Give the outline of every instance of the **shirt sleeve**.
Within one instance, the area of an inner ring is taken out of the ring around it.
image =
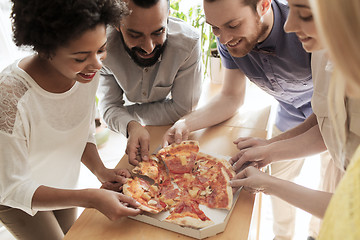
[[[100,114],[110,129],[116,132],[120,132],[126,136],[127,125],[131,120],[139,121],[139,119],[132,116],[125,105],[125,101],[123,98],[124,92],[118,84],[116,79],[111,70],[104,66],[101,70],[100,82],[99,87],[97,93],[99,100],[99,108]]]
[[[148,125],[163,125],[172,124],[186,114],[192,111],[196,106],[200,98],[202,82],[202,67],[201,60],[200,39],[195,44],[189,56],[180,67],[173,82],[170,92],[171,92],[171,97],[161,101],[148,103],[134,104],[129,106],[128,109],[141,119],[143,124]],[[166,62],[166,59],[161,60]]]
[[[18,132],[23,128],[16,127],[16,131],[11,133],[4,131],[0,128],[0,203],[3,205],[20,209],[33,216],[37,211],[32,210],[32,199],[36,190],[40,185],[32,180],[31,173],[28,169],[31,169],[28,159],[27,141],[23,134]]]

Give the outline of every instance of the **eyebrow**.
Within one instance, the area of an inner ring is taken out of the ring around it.
[[[88,54],[92,51],[81,51],[79,52],[75,52],[70,55],[84,54]],[[99,48],[101,48],[106,47],[104,46],[108,43],[106,42]]]
[[[236,19],[230,20],[229,21],[221,25],[223,25],[224,26],[230,24],[231,22],[239,20],[240,22],[240,18]],[[213,25],[207,21],[205,22],[211,26],[215,26]],[[216,25],[215,27],[217,27]]]
[[[303,8],[307,8],[310,9],[310,7],[306,5],[300,4],[294,4],[295,7]]]
[[[131,32],[137,34],[144,34],[141,32],[139,32],[135,30],[127,28],[126,30],[129,32]],[[158,29],[152,32],[153,33],[155,33],[161,31],[166,27],[163,26]]]

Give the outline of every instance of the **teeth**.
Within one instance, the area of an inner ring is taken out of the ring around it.
[[[236,46],[240,41],[241,40],[237,41],[237,42],[232,44],[228,43],[229,46],[232,47]]]

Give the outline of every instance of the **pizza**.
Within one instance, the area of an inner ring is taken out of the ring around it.
[[[140,208],[144,211],[156,214],[163,211],[169,211],[169,216],[163,220],[184,226],[200,229],[211,225],[215,223],[199,208],[199,205],[204,205],[210,208],[223,209],[230,209],[233,202],[233,195],[231,186],[227,183],[236,175],[230,164],[227,160],[215,157],[201,152],[197,141],[184,141],[179,144],[173,144],[159,150],[158,153],[151,155],[148,161],[143,161],[131,171],[141,177],[136,177],[129,179],[123,187],[124,194],[132,197],[140,203]],[[154,181],[152,185],[140,176],[146,176]]]

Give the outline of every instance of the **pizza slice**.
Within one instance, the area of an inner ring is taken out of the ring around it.
[[[211,208],[219,208],[230,209],[232,205],[233,199],[232,187],[228,184],[230,180],[235,174],[230,165],[226,160],[220,159],[203,153],[199,153],[196,160],[195,166],[196,166],[193,170],[193,175],[195,179],[191,184],[188,190],[192,197],[198,199],[200,203],[205,205]]]
[[[171,174],[179,174],[190,173],[193,169],[196,158],[196,156],[199,151],[199,144],[197,141],[193,141],[189,140],[190,141],[184,141],[179,144],[172,144],[164,148],[160,149],[157,155],[160,159],[164,161]]]
[[[139,209],[147,212],[154,213],[158,213],[164,210],[167,206],[167,204],[160,200],[158,195],[159,191],[159,187],[155,185],[151,185],[146,181],[140,178],[136,177],[133,179],[128,179],[126,183],[124,184],[123,189],[124,194],[133,198],[140,203]]]
[[[206,227],[211,225],[215,223],[214,222],[206,216],[204,212],[200,209],[198,204],[194,201],[182,201],[177,204],[170,213],[170,215],[163,221],[165,221],[177,224],[182,226],[194,228],[198,229]]]
[[[156,184],[161,184],[169,179],[169,177],[167,173],[166,174],[166,169],[164,163],[158,159],[156,155],[152,154],[150,156],[148,161],[143,161],[139,162],[139,165],[135,167],[132,171],[134,173],[140,175],[146,176],[152,179],[153,179]]]
[[[223,167],[231,180],[235,175],[235,171],[232,168],[231,164],[226,160],[221,158],[217,158],[207,154],[200,152],[199,152],[196,159],[194,171],[198,171],[202,173],[218,171]],[[216,170],[215,169],[211,168],[216,168]]]

